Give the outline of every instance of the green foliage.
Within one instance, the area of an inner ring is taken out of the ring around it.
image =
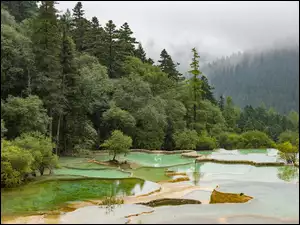
[[[181,74],[177,71],[176,66],[173,61],[171,57],[167,52],[165,49],[163,49],[160,55],[160,59],[161,58],[158,62],[160,63],[159,66],[164,73],[168,74],[168,76],[171,80],[172,79],[176,81],[179,81],[182,74]],[[177,65],[179,65],[178,63]]]
[[[225,130],[226,126],[224,118],[222,114],[222,113],[218,107],[207,100],[204,100],[200,102],[199,103],[200,108],[197,112],[196,122],[200,125],[197,131],[200,132],[204,129],[211,135],[217,135],[223,130]]]
[[[4,123],[3,119],[1,119],[1,139],[7,131],[6,127],[5,126],[5,121]]]
[[[184,129],[186,130],[180,131],[182,132],[177,132],[174,134],[174,138],[176,145],[176,147],[177,149],[192,150],[196,149],[196,146],[199,141],[199,138],[197,132],[194,130]]]
[[[263,101],[267,107],[274,107],[278,112],[287,114],[292,110],[299,112],[299,49],[297,43],[293,46],[289,47],[282,47],[278,46],[267,51],[260,52],[256,51],[250,52],[236,53],[228,57],[218,59],[204,67],[203,71],[208,74],[211,82],[214,85],[216,97],[225,94],[232,97],[234,102],[240,107],[244,107],[249,104],[257,108]]]
[[[58,157],[52,153],[54,146],[49,137],[47,137],[37,132],[34,132],[30,133],[25,133],[23,134],[19,137],[15,139],[12,143],[20,148],[28,151],[34,158],[34,162],[33,162],[31,167],[33,171],[37,170],[41,171],[40,172],[42,176],[45,168],[51,169],[57,166],[58,161]]]
[[[275,147],[275,143],[269,138],[267,134],[263,133],[264,132],[253,130],[255,131],[250,131],[246,132],[241,135],[245,142],[245,144],[244,148],[270,148]]]
[[[88,21],[83,17],[84,15],[84,11],[82,8],[82,4],[81,2],[77,2],[77,3],[73,10],[72,32],[72,36],[76,45],[78,51],[84,51],[86,48],[87,43],[86,42],[86,37],[87,31],[89,28],[89,21]]]
[[[7,8],[8,9],[12,16],[14,16],[17,22],[20,22],[27,18],[29,18],[35,15],[37,12],[38,7],[37,6],[37,1],[1,1],[1,4],[4,4]]]
[[[214,88],[210,85],[206,76],[202,75],[201,78],[202,83],[202,87],[201,87],[203,91],[203,99],[209,100],[212,103],[216,105],[217,103],[217,102],[214,96],[213,92]]]
[[[286,132],[282,132],[279,136],[279,138],[278,142],[280,143],[289,142],[293,144],[294,145],[296,145],[296,141],[299,137],[299,133],[290,131],[284,131]]]
[[[293,126],[292,122],[288,120],[286,116],[278,114],[273,110],[272,109],[267,111],[266,107],[262,107],[252,108],[254,107],[247,105],[240,114],[239,121],[238,119],[237,125],[238,123],[238,128],[243,132],[254,130],[259,130],[259,131],[267,133],[274,141],[277,141],[278,137],[283,131],[288,130],[292,130]]]
[[[33,46],[33,51],[35,55],[35,65],[38,72],[32,78],[32,84],[34,92],[38,94],[42,99],[47,108],[50,112],[50,117],[53,117],[52,112],[59,112],[61,107],[60,103],[63,101],[61,82],[62,77],[61,72],[60,56],[61,50],[61,36],[59,28],[58,20],[56,15],[57,11],[55,8],[55,1],[42,1],[39,10],[38,16],[34,19],[32,36],[31,38]]]
[[[31,172],[31,166],[34,161],[34,159],[30,152],[25,151],[21,148],[20,147],[13,144],[12,142],[4,140],[1,140],[1,186],[4,187],[13,187],[18,185],[22,183],[25,179],[25,175]]]
[[[115,130],[114,132],[113,130],[111,137],[104,142],[101,146],[101,147],[105,147],[103,148],[110,150],[110,154],[113,155],[113,160],[115,160],[116,156],[123,153],[125,154],[129,152],[129,149],[132,145],[132,141],[131,137],[128,136],[123,134],[121,131],[117,130]]]
[[[103,113],[103,120],[107,122],[107,126],[111,127],[110,128],[110,130],[121,130],[126,133],[130,133],[131,130],[135,127],[136,123],[135,119],[130,113],[125,110],[123,110],[115,105],[116,104],[112,104],[112,105],[108,110]]]
[[[278,170],[278,177],[283,180],[288,182],[293,181],[293,180],[298,178],[299,176],[299,169],[297,167],[291,166],[285,166],[283,167],[279,167]]]
[[[1,94],[2,98],[7,98],[9,94],[16,96],[20,96],[25,93],[29,87],[30,81],[29,77],[34,68],[33,64],[33,60],[34,56],[32,52],[32,44],[30,38],[24,35],[24,31],[20,27],[14,20],[7,11],[1,8]]]
[[[197,129],[197,111],[199,108],[199,103],[202,99],[203,90],[202,89],[202,80],[197,77],[203,73],[199,70],[199,60],[198,60],[200,57],[197,52],[195,48],[192,49],[193,56],[192,61],[190,65],[191,69],[189,72],[193,77],[188,80],[187,83],[189,100],[186,105],[186,107],[188,110],[188,117],[190,118],[188,121],[188,125],[190,128]]]
[[[288,163],[295,163],[297,158],[297,153],[299,153],[299,139],[297,140],[298,144],[297,146],[292,145],[289,141],[284,142],[277,145],[277,149],[280,151],[280,155],[282,159],[283,159]]]
[[[57,155],[69,154],[78,155],[88,155],[104,141],[103,147],[108,148],[114,156],[126,151],[131,147],[153,149],[212,149],[216,147],[216,142],[222,147],[229,149],[238,148],[272,147],[273,143],[266,135],[279,142],[289,141],[297,147],[294,133],[299,131],[299,117],[296,109],[287,116],[261,106],[255,108],[250,105],[240,109],[235,106],[232,99],[228,96],[225,103],[223,95],[226,91],[218,92],[217,86],[217,95],[222,94],[218,105],[214,97],[214,89],[199,68],[199,55],[196,49],[192,49],[192,58],[190,66],[190,78],[184,81],[177,69],[177,65],[164,48],[157,66],[154,61],[148,57],[141,43],[137,39],[127,22],[118,28],[111,19],[101,25],[97,17],[86,19],[81,1],[75,4],[72,15],[68,10],[58,17],[55,1],[42,1],[35,15],[36,2],[31,1],[12,3],[4,1],[1,8],[1,94],[3,101],[1,101],[1,135],[10,140],[16,138],[12,143],[7,158],[22,151],[32,154],[33,161],[28,164],[31,170],[55,167],[56,156],[52,154],[53,149]],[[25,180],[27,175],[8,160],[1,160],[1,167],[6,171],[3,177],[6,186],[13,186]],[[238,66],[234,70],[241,72],[242,68]],[[234,94],[233,99],[240,95]]]
[[[7,129],[8,129],[7,136],[9,139],[14,138],[21,134],[25,132],[38,131],[42,133],[46,133],[49,122],[49,118],[46,111],[43,107],[43,103],[38,96],[30,96],[26,98],[12,97],[11,96],[7,98],[7,102],[3,106],[3,117],[5,121]]]
[[[146,54],[143,48],[141,42],[140,44],[139,42],[138,47],[135,51],[135,52],[134,56],[138,58],[144,63],[148,62],[147,61]]]
[[[212,150],[216,148],[217,147],[217,143],[215,138],[210,136],[208,136],[206,132],[202,132],[204,133],[200,134],[199,139],[197,143],[196,150]]]
[[[237,149],[242,148],[245,146],[245,141],[241,135],[234,133],[222,133],[222,134],[218,136],[218,144],[220,148],[223,148],[229,150]]]
[[[226,101],[223,112],[223,115],[226,121],[227,126],[233,131],[237,131],[237,122],[239,118],[240,114],[239,110],[236,108],[235,108],[231,97],[229,95],[226,99]]]
[[[166,117],[163,106],[157,102],[151,102],[141,109],[137,111],[136,117],[137,123],[137,127],[136,132],[134,138],[134,142],[138,148],[159,149],[162,147],[164,139],[164,131],[167,125]],[[161,106],[160,108],[157,106]]]

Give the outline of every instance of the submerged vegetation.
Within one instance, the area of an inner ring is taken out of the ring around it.
[[[82,3],[78,2],[72,11],[68,11],[61,15],[57,14],[54,1],[41,1],[38,8],[36,1],[1,1],[1,187],[14,187],[26,182],[37,173],[43,175],[47,169],[50,174],[57,165],[58,156],[71,155],[89,155],[90,151],[108,149],[112,155],[112,160],[116,159],[117,155],[130,153],[130,148],[156,150],[207,150],[217,148],[235,149],[240,148],[273,148],[277,146],[287,161],[295,162],[295,156],[299,149],[299,141],[293,140],[299,131],[299,115],[294,111],[287,115],[277,113],[272,108],[268,109],[263,105],[255,108],[248,104],[242,109],[236,106],[230,96],[222,97],[218,100],[214,97],[213,88],[209,83],[207,77],[200,70],[199,62],[201,54],[193,47],[189,73],[191,78],[184,77],[178,70],[175,62],[164,48],[160,55],[160,59],[156,64],[152,59],[147,57],[141,43],[137,41],[127,22],[118,28],[112,20],[101,26],[96,16],[89,20],[85,16]]]

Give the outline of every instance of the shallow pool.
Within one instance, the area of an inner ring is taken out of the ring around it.
[[[47,181],[39,183],[25,185],[19,188],[14,188],[10,190],[1,190],[1,215],[15,215],[20,214],[44,212],[57,209],[64,206],[67,202],[94,199],[100,199],[106,196],[114,196],[135,195],[147,193],[155,190],[159,188],[158,184],[140,179],[130,178],[124,179],[73,179],[63,180]]]

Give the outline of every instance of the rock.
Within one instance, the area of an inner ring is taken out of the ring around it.
[[[182,176],[186,176],[188,175],[184,172],[180,172],[170,171],[166,171],[165,174],[167,176],[176,176],[180,175]]]
[[[189,199],[171,198],[161,198],[163,199],[158,199],[150,201],[151,202],[142,203],[138,203],[136,204],[144,205],[152,207],[162,206],[167,205],[175,205],[192,204],[201,204],[201,201],[197,200]]]
[[[188,176],[184,176],[182,177],[178,177],[174,179],[168,180],[168,182],[172,183],[184,181],[189,181],[190,180]]]
[[[210,200],[210,204],[221,203],[243,203],[247,202],[252,199],[254,198],[250,196],[248,196],[242,193],[238,194],[232,193],[224,193],[217,191],[214,189],[211,195]]]

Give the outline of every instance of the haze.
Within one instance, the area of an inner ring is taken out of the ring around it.
[[[95,15],[103,27],[110,18],[119,28],[124,22],[128,22],[137,40],[142,42],[148,56],[157,61],[161,51],[164,47],[175,60],[181,63],[181,70],[185,70],[190,56],[190,49],[195,46],[200,53],[202,63],[208,62],[218,57],[229,55],[234,52],[243,51],[250,49],[260,49],[268,47],[277,42],[283,43],[287,40],[297,41],[299,38],[299,1],[249,2],[192,2],[188,1],[176,2],[134,2],[82,1],[83,7],[85,11],[85,15],[89,20]],[[59,1],[57,8],[63,11],[74,8],[76,1]]]

